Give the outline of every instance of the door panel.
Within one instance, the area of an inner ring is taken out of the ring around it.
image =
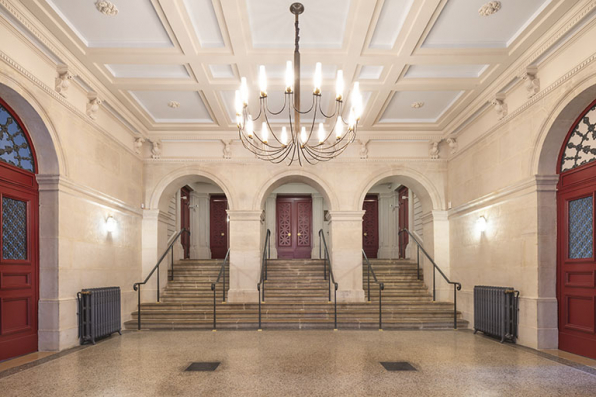
[[[559,349],[596,359],[596,318],[595,314],[596,284],[596,261],[594,257],[594,224],[595,218],[594,214],[596,185],[593,178],[596,173],[596,164],[591,164],[566,173],[573,174],[574,178],[561,178],[557,191],[558,213],[558,272],[557,281],[559,312]]]
[[[210,199],[210,246],[212,259],[224,259],[227,253],[228,247],[228,232],[227,211],[228,205],[226,196],[217,196],[213,195]]]
[[[399,231],[409,227],[409,191],[407,187],[403,186],[398,189],[398,197],[399,213],[398,223]],[[399,234],[399,254],[400,258],[405,258],[406,256],[405,250],[409,242],[409,235],[405,232]]]
[[[1,207],[0,214],[0,243],[0,361],[12,357],[37,351],[38,272],[37,229],[37,220],[38,202],[37,193],[18,189],[0,182]]]
[[[278,257],[282,259],[307,259],[311,258],[312,241],[312,201],[311,197],[298,197],[278,196],[276,204],[277,222],[277,245]]]
[[[190,195],[191,189],[187,187],[183,187],[181,190],[181,207],[181,228],[184,228],[188,230],[192,233],[193,232],[190,228]],[[183,233],[181,236],[181,243],[183,247],[184,255],[184,259],[190,258],[190,235],[187,233]]]
[[[363,249],[368,258],[377,258],[379,247],[379,237],[378,214],[378,196],[374,195],[367,195],[363,204],[363,209],[365,213],[363,217]]]

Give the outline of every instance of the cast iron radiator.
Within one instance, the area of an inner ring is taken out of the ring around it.
[[[115,332],[121,333],[121,298],[120,287],[108,287],[104,288],[98,288],[84,289],[77,294],[78,306],[79,332],[80,343],[83,344],[89,341],[95,344],[96,339],[110,335]]]
[[[480,331],[486,334],[499,337],[503,343],[506,339],[513,341],[517,338],[518,318],[518,306],[519,292],[512,288],[484,286],[474,286],[474,333]]]

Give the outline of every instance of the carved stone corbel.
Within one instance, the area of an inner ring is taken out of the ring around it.
[[[537,76],[538,67],[534,66],[531,66],[526,69],[526,74],[522,77],[525,82],[525,87],[527,91],[528,98],[532,97],[540,91],[540,80]]]
[[[431,141],[430,144],[429,150],[429,154],[431,159],[439,159],[439,150],[440,152],[439,145],[440,141]]]
[[[507,116],[508,112],[508,108],[506,103],[504,102],[505,100],[505,94],[503,93],[498,93],[494,99],[493,98],[492,104],[495,108],[495,110],[498,116],[499,121],[500,120]]]
[[[97,113],[102,102],[99,98],[98,98],[96,93],[89,93],[88,96],[88,100],[89,100],[86,106],[86,113],[91,119],[95,120],[97,117]]]
[[[456,153],[458,149],[458,144],[456,138],[447,138],[447,140],[446,141],[450,148],[450,151],[452,155]]]
[[[144,143],[146,140],[142,137],[136,137],[134,141],[134,150],[136,154],[141,154],[142,147]]]
[[[152,159],[160,159],[162,149],[161,148],[161,141],[159,140],[152,140],[151,143],[152,143],[152,147],[151,151],[152,155]]]
[[[365,139],[367,140],[359,140],[360,146],[359,154],[361,159],[367,159],[368,157],[368,145],[370,141],[371,140]]]
[[[232,155],[231,146],[233,141],[231,140],[221,140],[222,144],[224,145],[223,150],[223,158],[226,159],[231,159]]]
[[[70,85],[70,80],[74,77],[68,70],[68,66],[62,64],[57,66],[57,76],[55,80],[55,90],[66,98],[66,93]]]

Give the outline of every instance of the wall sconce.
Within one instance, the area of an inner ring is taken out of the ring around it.
[[[480,233],[484,233],[486,231],[487,227],[487,220],[484,216],[480,216],[477,221],[476,224],[477,229]]]
[[[106,220],[106,230],[108,233],[112,233],[116,231],[117,225],[117,223],[115,219],[110,215]]]

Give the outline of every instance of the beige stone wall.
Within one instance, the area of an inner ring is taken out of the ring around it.
[[[510,114],[500,121],[490,105],[481,116],[459,133],[460,151],[450,158],[448,168],[448,191],[450,235],[450,258],[452,278],[463,284],[459,308],[467,319],[473,322],[473,285],[511,286],[521,291],[520,312],[520,344],[542,348],[557,348],[556,259],[556,156],[573,120],[594,97],[585,91],[596,84],[593,45],[596,35],[596,29],[592,22],[580,35],[563,46],[557,54],[545,59],[538,69],[541,91],[529,100],[521,82],[505,95]],[[488,219],[488,229],[483,233],[477,232],[476,223],[480,215]],[[571,103],[575,106],[575,117],[560,112]],[[574,98],[579,98],[580,106],[573,102]]]
[[[122,305],[123,321],[129,319],[136,303],[136,296],[131,285],[141,279],[141,204],[143,200],[143,170],[141,158],[133,152],[133,133],[102,107],[94,121],[86,113],[87,93],[81,86],[72,81],[66,97],[55,92],[53,83],[57,69],[45,56],[24,41],[4,20],[0,18],[0,96],[19,114],[32,136],[39,163],[40,203],[40,281],[39,334],[40,350],[60,350],[78,344],[76,292],[84,288],[120,286],[122,290]],[[119,225],[116,232],[108,234],[105,229],[105,219],[112,215]]]

